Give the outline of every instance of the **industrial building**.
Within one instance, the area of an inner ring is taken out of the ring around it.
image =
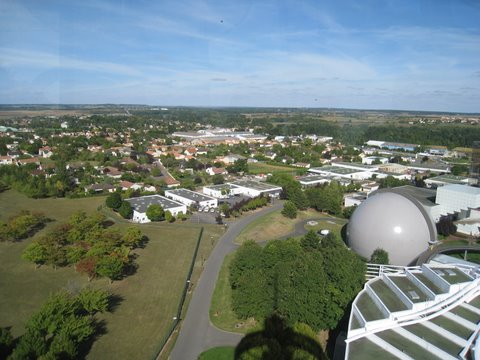
[[[133,216],[132,221],[139,223],[146,223],[150,222],[146,214],[147,210],[149,206],[154,204],[162,207],[164,211],[169,211],[173,216],[177,216],[181,212],[186,215],[187,209],[186,205],[159,195],[150,195],[134,198],[126,199],[125,201],[129,202],[133,209]]]
[[[218,200],[215,198],[210,196],[186,189],[180,188],[182,189],[168,190],[165,191],[165,196],[181,203],[188,207],[192,205],[199,207],[203,207],[216,208],[218,205]]]
[[[230,183],[222,184],[218,185],[206,186],[203,189],[203,193],[216,198],[226,198],[230,196],[239,195],[244,195],[250,197],[256,197],[262,195],[267,195],[271,197],[279,197],[282,190],[281,187],[263,182],[256,181],[250,180],[240,180]]]
[[[478,267],[466,265],[430,265],[425,264],[420,267],[381,269],[380,275],[367,282],[352,304],[346,343],[345,360],[365,359],[478,359],[480,355],[480,342],[478,338],[480,330],[480,273]]]

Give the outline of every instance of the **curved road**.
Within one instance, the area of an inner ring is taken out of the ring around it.
[[[170,359],[175,360],[196,360],[200,353],[212,347],[226,345],[235,346],[242,338],[243,334],[232,333],[220,330],[212,325],[209,318],[209,312],[211,300],[219,272],[225,256],[234,250],[239,246],[233,243],[233,241],[247,225],[253,221],[258,217],[277,210],[283,208],[283,201],[276,200],[275,204],[256,213],[246,217],[238,221],[230,223],[228,229],[216,245],[204,266],[205,266],[194,291],[185,318],[182,322],[180,332],[174,347],[170,355]]]

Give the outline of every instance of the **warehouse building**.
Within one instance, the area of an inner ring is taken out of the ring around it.
[[[200,207],[216,208],[218,205],[218,200],[215,198],[210,196],[186,189],[180,188],[182,189],[169,190],[165,191],[165,196],[181,203],[189,207],[193,205]]]
[[[146,223],[150,222],[146,214],[147,210],[150,205],[160,205],[164,211],[169,211],[173,216],[177,216],[181,212],[186,215],[187,209],[186,205],[159,195],[150,195],[134,198],[126,199],[125,201],[129,202],[133,209],[133,216],[132,221],[139,223]]]

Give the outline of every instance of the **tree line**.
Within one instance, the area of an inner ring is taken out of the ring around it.
[[[290,326],[298,322],[307,324],[315,330],[335,328],[338,322],[343,316],[349,304],[361,288],[364,282],[365,264],[357,255],[347,249],[342,242],[332,234],[321,239],[312,231],[304,236],[301,241],[290,239],[283,241],[278,240],[270,242],[263,248],[252,241],[245,242],[238,250],[231,264],[229,278],[232,291],[232,307],[237,316],[242,319],[253,317],[257,320],[266,318],[274,312],[286,320]]]
[[[7,328],[0,328],[0,358],[12,360],[35,359],[74,359],[78,358],[81,346],[85,344],[98,330],[100,324],[94,314],[109,311],[111,297],[107,292],[87,288],[75,295],[62,291],[51,296],[45,304],[29,318],[25,327],[25,333],[18,339],[14,339]]]
[[[0,242],[9,241],[18,241],[32,236],[45,225],[48,220],[42,212],[32,212],[25,210],[21,210],[18,214],[11,217],[5,222],[0,221]]]
[[[113,281],[128,275],[135,267],[134,257],[131,251],[144,243],[146,239],[138,228],[131,226],[123,233],[116,229],[108,226],[105,216],[99,213],[88,215],[82,210],[73,214],[67,223],[61,224],[47,234],[35,240],[27,247],[22,255],[23,258],[34,263],[38,266],[45,264],[60,267],[74,265],[78,272],[86,274],[90,280],[96,277],[106,277]]]

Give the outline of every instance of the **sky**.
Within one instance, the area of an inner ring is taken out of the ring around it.
[[[480,1],[476,0],[290,0],[251,0],[221,1],[189,0],[131,1],[121,0],[43,1],[0,0],[0,104],[92,104],[105,103],[179,106],[335,107],[340,108],[480,112]]]

